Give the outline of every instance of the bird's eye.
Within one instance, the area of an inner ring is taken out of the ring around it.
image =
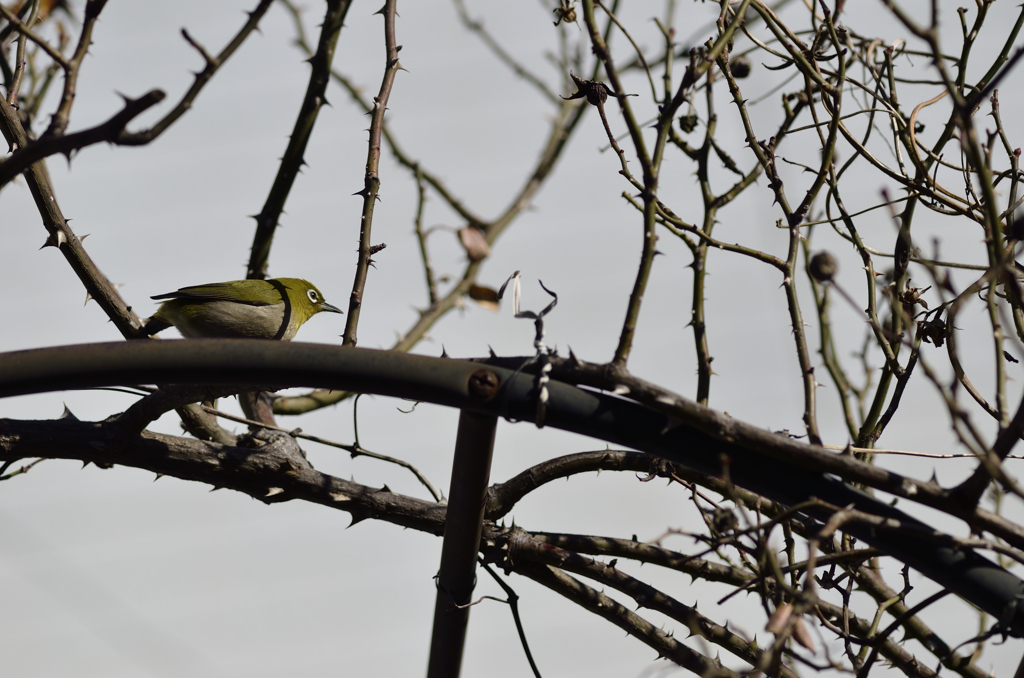
[[[316,290],[311,289],[307,291],[307,295],[309,299],[312,303],[316,304],[320,302],[319,296]]]

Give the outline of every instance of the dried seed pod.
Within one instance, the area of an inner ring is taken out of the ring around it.
[[[809,266],[810,275],[819,282],[824,282],[831,281],[838,271],[838,264],[835,258],[828,251],[821,251],[814,255],[811,259]]]
[[[733,58],[728,61],[729,69],[734,78],[741,79],[748,77],[752,70],[752,65],[750,59],[745,56],[741,55]]]

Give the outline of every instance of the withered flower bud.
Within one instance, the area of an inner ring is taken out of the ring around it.
[[[831,281],[838,271],[838,264],[835,258],[828,251],[821,251],[814,255],[810,260],[809,269],[810,275],[819,282],[824,282]]]

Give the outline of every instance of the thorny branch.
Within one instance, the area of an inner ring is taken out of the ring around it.
[[[395,25],[397,0],[387,0],[379,13],[383,15],[386,59],[384,74],[378,94],[374,97],[369,131],[368,150],[363,187],[358,193],[363,199],[360,221],[358,255],[355,276],[350,297],[346,325],[343,337],[343,345],[354,346],[357,342],[357,330],[368,273],[372,263],[373,246],[371,238],[374,209],[379,198],[381,142],[385,115],[397,71],[402,69],[398,54],[400,47],[396,42]]]
[[[331,0],[327,5],[316,52],[310,55],[311,74],[305,95],[276,176],[260,213],[255,216],[256,226],[246,277],[261,279],[266,277],[269,257],[272,240],[288,196],[304,161],[304,155],[309,143],[319,111],[327,103],[326,92],[338,38],[351,3],[347,0]]]

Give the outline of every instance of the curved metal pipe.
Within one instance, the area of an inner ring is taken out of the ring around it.
[[[300,386],[350,390],[426,401],[484,414],[529,421],[534,415],[537,397],[533,377],[479,363],[375,350],[255,340],[130,341],[126,342],[48,348],[0,354],[0,397],[39,392],[133,383],[273,384],[279,388]],[[845,525],[844,530],[906,563],[934,581],[996,617],[1012,635],[1024,636],[1024,582],[974,551],[961,549],[932,527],[830,476],[790,465],[733,442],[702,433],[644,405],[551,380],[548,386],[546,425],[640,450],[710,474],[720,474],[726,459],[733,483],[784,504],[795,505],[816,498],[840,507],[848,506],[895,522],[899,526]],[[809,515],[824,522],[831,514],[824,510],[808,510]]]

